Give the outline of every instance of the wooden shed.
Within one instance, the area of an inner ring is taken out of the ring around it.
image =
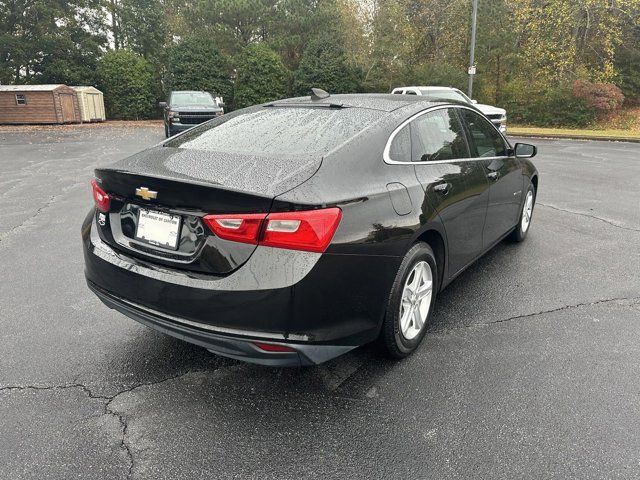
[[[65,85],[0,85],[0,124],[48,124],[79,123],[81,119],[80,109],[76,93],[74,89]]]
[[[72,88],[76,91],[80,108],[81,116],[81,120],[84,122],[106,121],[103,93],[99,90],[91,86],[73,86]]]

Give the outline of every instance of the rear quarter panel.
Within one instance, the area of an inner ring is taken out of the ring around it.
[[[372,340],[377,336],[385,314],[390,291],[402,258],[420,235],[428,229],[443,231],[436,213],[426,201],[424,190],[416,177],[413,165],[388,165],[383,160],[383,151],[390,134],[412,112],[400,112],[389,115],[389,120],[373,126],[325,158],[315,175],[294,189],[275,198],[281,204],[289,203],[291,208],[312,208],[338,206],[343,211],[343,217],[331,244],[316,266],[303,281],[295,286],[294,303],[308,306],[314,314],[306,317],[304,327],[313,331],[316,340],[327,341],[338,331],[338,337],[353,338],[357,343]],[[295,333],[300,324],[293,320],[288,331]],[[391,198],[397,194],[395,208]],[[360,333],[354,338],[355,331]]]
[[[389,115],[389,120],[371,127],[357,137],[323,159],[321,166],[314,176],[296,188],[275,198],[280,203],[289,203],[296,208],[307,205],[311,208],[337,206],[342,209],[343,218],[327,253],[332,254],[403,256],[421,231],[425,230],[428,224],[439,221],[437,216],[425,201],[424,191],[416,177],[413,165],[389,165],[384,162],[382,154],[388,138],[392,131],[409,113]],[[397,200],[403,197],[401,209]],[[396,194],[396,205],[391,201]]]

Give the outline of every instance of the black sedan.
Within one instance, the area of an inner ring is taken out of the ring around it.
[[[97,169],[92,184],[95,203],[82,228],[87,284],[107,306],[159,331],[202,346],[217,354],[268,365],[306,365],[320,363],[376,339],[392,357],[403,357],[416,350],[425,334],[437,293],[480,256],[506,237],[522,242],[530,228],[539,175],[529,159],[537,153],[534,145],[510,144],[488,119],[473,107],[395,95],[329,95],[317,90],[313,96],[278,101],[233,112],[201,125],[108,168]]]

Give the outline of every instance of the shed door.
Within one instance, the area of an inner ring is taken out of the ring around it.
[[[89,105],[90,115],[90,119],[93,120],[100,120],[99,107],[99,95],[95,94],[92,94],[89,96],[90,100]]]
[[[63,122],[75,122],[77,121],[73,98],[73,94],[60,94],[60,99],[62,111]]]
[[[94,95],[90,93],[86,93],[85,96],[85,102],[87,114],[87,120],[91,121],[95,120],[96,116],[95,112]]]

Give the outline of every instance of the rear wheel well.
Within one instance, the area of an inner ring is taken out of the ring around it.
[[[420,235],[420,237],[416,240],[417,242],[421,241],[427,243],[433,251],[436,260],[438,271],[438,289],[441,289],[444,276],[445,254],[445,245],[444,240],[440,233],[435,230],[428,230]]]

